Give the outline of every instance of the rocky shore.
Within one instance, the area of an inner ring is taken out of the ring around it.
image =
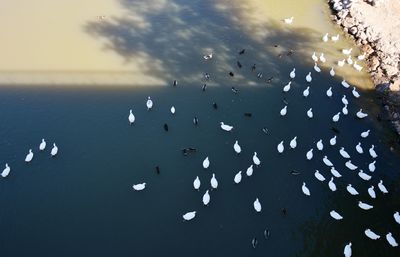
[[[400,137],[400,31],[400,0],[328,0],[330,6],[333,14],[332,19],[338,24],[354,39],[356,43],[366,55],[366,62],[377,91],[381,94],[384,113],[384,118],[389,120]]]

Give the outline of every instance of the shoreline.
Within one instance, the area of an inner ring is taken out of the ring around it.
[[[368,71],[373,81],[376,90],[382,100],[383,116],[376,118],[390,121],[397,135],[400,136],[400,36],[397,31],[400,27],[400,3],[395,0],[327,0],[332,12],[331,18],[337,24],[354,40],[356,44],[365,54],[365,59]]]

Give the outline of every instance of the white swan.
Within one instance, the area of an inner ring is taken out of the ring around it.
[[[306,154],[306,156],[307,160],[311,160],[313,157],[313,149],[310,149]]]
[[[329,141],[331,146],[332,146],[336,145],[337,139],[336,141],[337,136],[336,135],[329,140],[331,141]]]
[[[309,117],[310,119],[314,117],[313,116],[312,108],[310,108],[307,112],[308,119]]]
[[[149,95],[148,97],[148,101],[147,99],[146,105],[148,110],[151,110],[153,106],[153,102],[150,97]]]
[[[337,42],[339,39],[339,34],[338,34],[334,36],[331,36],[331,40],[334,42]]]
[[[352,253],[352,247],[351,249],[352,244],[351,242],[347,244],[344,249],[344,256],[347,257],[351,257]]]
[[[237,185],[238,184],[240,183],[242,178],[242,173],[241,175],[242,171],[240,171],[235,175],[234,180],[234,181]]]
[[[399,212],[395,212],[393,216],[395,220],[399,225],[400,223],[400,216]]]
[[[368,116],[368,114],[362,112],[362,109],[360,109],[356,114],[356,116],[360,119],[362,119]]]
[[[323,150],[324,146],[322,142],[322,139],[320,139],[316,144],[318,150],[321,151]]]
[[[323,63],[327,62],[326,61],[326,57],[325,59],[324,53],[321,53],[319,57],[319,60]]]
[[[240,145],[239,145],[237,140],[236,140],[233,147],[235,152],[238,154],[242,153],[241,152],[241,148]]]
[[[309,89],[311,87],[308,86],[303,92],[303,96],[306,97],[308,97],[310,92]]]
[[[193,186],[195,190],[199,190],[199,189],[201,185],[201,184],[200,180],[198,176],[197,175],[193,183]]]
[[[46,142],[43,138],[39,146],[39,150],[42,151],[46,148]]]
[[[342,53],[346,55],[350,55],[352,51],[352,48],[348,49],[344,49],[343,48]]]
[[[132,112],[132,109],[130,109],[128,119],[131,126],[134,122],[135,120],[135,117]]]
[[[193,212],[187,212],[187,213],[183,215],[183,219],[187,221],[189,221],[193,219],[193,217],[194,219],[196,215],[196,211],[191,211]]]
[[[283,20],[286,24],[292,24],[294,19],[293,15],[292,17],[286,18]]]
[[[140,191],[145,189],[146,185],[146,183],[138,183],[140,184],[135,184],[132,186],[135,191]]]
[[[262,163],[261,162],[257,156],[257,152],[254,152],[253,157],[253,163],[257,166],[258,166]]]
[[[340,59],[337,63],[337,64],[339,67],[343,67],[345,63],[345,59],[341,60]]]
[[[203,163],[202,164],[204,169],[208,169],[208,168],[210,164],[209,157],[207,156],[203,161]]]
[[[371,198],[375,199],[376,198],[376,194],[374,188],[374,186],[372,186],[368,188],[368,194],[369,194]]]
[[[346,95],[343,95],[342,99],[341,100],[344,105],[348,105],[349,103],[347,99]]]
[[[378,235],[368,228],[369,229],[364,230],[366,231],[364,232],[367,237],[373,240],[376,240],[380,238],[380,236]]]
[[[283,88],[283,92],[288,92],[290,90],[291,86],[291,81],[289,81],[288,84],[286,84]]]
[[[2,171],[1,176],[4,178],[8,176],[10,172],[11,169],[10,168],[6,162],[4,170]]]
[[[295,136],[290,142],[290,147],[293,149],[297,147],[297,136]]]
[[[359,98],[360,96],[360,95],[357,91],[355,87],[353,87],[352,93],[355,98]]]
[[[345,151],[344,147],[341,147],[339,151],[340,154],[343,158],[348,159],[350,158],[350,155]]]
[[[372,158],[377,158],[378,156],[375,151],[374,148],[376,147],[373,145],[372,144],[370,150],[369,148],[369,153]]]
[[[306,80],[309,84],[312,80],[311,72],[309,72],[306,77]]]
[[[218,187],[218,182],[216,178],[214,173],[213,172],[212,177],[210,181],[211,186],[213,189],[217,189]]]
[[[358,205],[359,207],[364,210],[369,210],[373,208],[373,206],[366,203],[364,203],[360,201],[359,200]]]
[[[360,170],[358,174],[360,178],[366,181],[369,181],[371,178],[371,176],[363,172],[363,170]]]
[[[318,180],[322,182],[325,181],[325,178],[317,169],[314,174],[314,175]]]
[[[353,66],[358,72],[362,71],[363,67],[356,62],[358,61],[354,61]]]
[[[251,165],[247,168],[246,173],[246,175],[250,177],[253,173],[253,165]]]
[[[31,162],[31,161],[33,158],[33,153],[31,149],[29,149],[29,153],[27,155],[25,159],[25,162]]]
[[[358,167],[356,165],[352,164],[351,160],[348,160],[345,164],[346,167],[351,170],[356,170]]]
[[[170,109],[171,113],[174,114],[175,114],[175,112],[176,110],[174,106],[173,105]]]
[[[326,33],[322,38],[323,42],[327,42],[329,40],[328,33]]]
[[[321,72],[321,70],[318,66],[316,62],[314,65],[314,70],[319,73]]]
[[[368,166],[370,172],[374,172],[376,168],[375,165],[376,161],[372,161],[374,162],[371,162]]]
[[[333,192],[337,190],[335,183],[333,181],[334,178],[332,176],[328,184],[328,185],[331,191],[333,191]]]
[[[348,110],[347,105],[344,105],[343,109],[342,107],[342,112],[344,115],[348,115]]]
[[[231,131],[233,128],[234,127],[226,124],[223,123],[225,122],[220,122],[220,126],[222,130],[227,131]]]
[[[339,213],[334,210],[333,209],[330,213],[330,216],[336,220],[342,220],[343,218]]]
[[[335,76],[335,72],[333,67],[332,66],[330,71],[331,72],[329,72],[332,77]]]
[[[331,167],[330,171],[333,176],[337,178],[339,178],[343,176],[333,167]]]
[[[354,64],[353,63],[352,57],[351,56],[348,56],[347,60],[346,58],[346,62],[350,65]]]
[[[326,157],[328,156],[324,156],[323,159],[324,164],[329,167],[332,167],[333,165],[333,163]]]
[[[56,156],[58,152],[58,148],[56,144],[54,143],[53,142],[53,147],[51,151],[51,156]]]
[[[313,52],[312,56],[311,56],[313,61],[316,62],[318,61],[318,58],[315,52]]]
[[[363,132],[362,131],[361,136],[363,138],[365,138],[369,136],[370,130],[368,130]]]
[[[398,245],[398,244],[392,235],[393,234],[389,232],[386,236],[386,238],[389,244],[393,247],[397,247]]]
[[[279,153],[283,153],[284,149],[284,147],[283,142],[285,141],[281,141],[277,146],[277,149]]]
[[[341,83],[342,86],[346,88],[349,88],[350,87],[350,83],[349,85],[347,81],[343,79]]]
[[[293,69],[290,73],[291,74],[289,74],[291,79],[294,79],[296,75],[295,71],[297,70],[294,68]]]
[[[341,112],[339,112],[333,116],[332,119],[333,122],[338,122],[340,117]]]
[[[329,87],[327,91],[326,90],[326,94],[328,97],[332,97],[333,93],[332,92],[332,87]]]
[[[360,60],[364,60],[366,56],[366,55],[365,51],[363,54],[357,56],[357,59]]]
[[[287,106],[283,106],[285,107],[280,110],[280,114],[281,116],[285,116],[287,113]]]
[[[363,154],[363,151],[364,153],[362,146],[361,148],[361,144],[359,141],[358,144],[356,146],[356,150],[359,154]]]
[[[203,204],[206,206],[209,204],[210,200],[209,190],[206,190],[206,191],[202,198]]]
[[[350,184],[348,184],[348,186],[346,188],[348,192],[352,195],[357,195],[359,194],[357,190]]]
[[[380,180],[378,184],[378,187],[381,192],[385,194],[389,193],[388,192],[387,188],[385,187],[382,180]]]
[[[310,196],[310,191],[307,187],[305,182],[304,181],[302,185],[302,189],[303,193],[307,196]]]
[[[257,197],[253,204],[253,206],[256,212],[261,212],[262,208],[258,198]]]

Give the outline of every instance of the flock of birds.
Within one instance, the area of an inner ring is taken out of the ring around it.
[[[378,155],[375,150],[375,146],[371,145],[368,149],[368,154],[372,159],[368,166],[369,173],[363,171],[358,164],[352,162],[351,157],[344,147],[340,147],[339,154],[343,159],[345,167],[351,171],[358,171],[358,176],[364,181],[368,181],[372,178],[372,174],[376,168],[375,166]],[[331,176],[322,174],[319,170],[315,170],[314,176],[319,181],[324,183],[328,181],[328,188],[333,192],[338,190],[334,180],[340,179],[342,175],[335,167],[334,163],[325,155],[321,161],[325,165],[330,169]],[[349,115],[348,107],[349,103],[348,97],[345,93],[341,99],[343,108],[332,116],[331,121],[336,124],[341,120],[341,116]],[[363,68],[351,59],[352,48],[342,50],[343,54],[348,57],[337,62],[338,67],[343,66],[346,62],[360,72]],[[289,141],[289,145],[285,146],[285,140],[282,140],[276,147],[278,154],[283,154],[287,146],[294,150],[297,146],[297,135]],[[317,64],[326,62],[326,58],[322,52],[319,56],[314,52],[311,57],[314,62],[314,71],[320,73],[321,69]],[[256,152],[254,152],[251,165],[246,170],[245,175],[249,177],[253,175],[253,168],[260,166],[261,162]],[[369,129],[360,133],[360,140],[355,147],[356,152],[361,156],[365,152],[361,142],[365,138],[369,137],[370,131]],[[289,74],[289,82],[281,89],[285,95],[291,90],[291,84],[297,78],[295,67]],[[346,90],[351,88],[351,96],[357,99],[361,97],[360,93],[345,80],[343,79],[341,84]],[[377,240],[382,237],[370,228],[366,228],[364,232],[366,237],[373,240]],[[386,239],[390,246],[397,248],[398,244],[391,232],[387,232]],[[339,221],[345,218],[345,215],[336,210],[331,210],[329,214],[335,220]],[[193,220],[196,216],[197,211],[193,210],[182,214],[184,221]],[[365,212],[375,207],[370,203],[358,201],[358,207]],[[262,212],[262,204],[259,198],[256,198],[253,203],[254,210],[258,213]],[[354,197],[360,194],[353,185],[348,184],[346,188],[347,192]],[[305,180],[300,187],[306,197],[311,197],[312,192],[307,186]],[[211,198],[208,188],[203,195],[202,201],[205,206],[209,205]],[[232,126],[220,121],[219,128],[228,133],[235,128]],[[367,190],[371,199],[375,199],[377,194],[375,185],[371,185]],[[348,242],[344,248],[344,255],[348,257],[352,255],[352,243]],[[218,182],[214,172],[210,180],[211,189],[218,189]],[[376,186],[383,195],[389,193],[382,180]],[[242,180],[242,170],[234,174],[233,182],[238,185]],[[233,146],[233,150],[238,156],[243,151],[237,139]],[[305,154],[306,160],[311,161],[314,157],[314,148],[310,148]],[[193,182],[193,188],[199,191],[202,184],[198,175]],[[315,146],[317,150],[322,152],[325,148],[323,139],[319,139]],[[133,190],[140,191],[146,189],[146,183],[133,184]],[[361,109],[354,114],[360,120],[365,118],[369,115]],[[203,169],[207,170],[210,166],[210,159],[207,155],[202,163]],[[289,110],[288,103],[279,112],[280,116],[285,117]],[[135,117],[132,110],[130,109],[128,119],[131,125],[135,123]],[[149,95],[146,105],[148,111],[152,110],[153,106],[153,101]],[[312,72],[310,72],[304,77],[307,84],[311,85],[312,81]],[[337,142],[337,136],[335,135],[328,140],[330,146],[335,146]],[[306,113],[309,120],[314,118],[313,108],[309,108]],[[307,98],[312,88],[308,85],[303,92],[303,97]],[[334,89],[330,86],[326,92],[326,97],[332,98]],[[398,211],[392,215],[395,221],[400,225],[400,215]],[[211,60],[214,54],[210,53],[203,56],[206,61]],[[292,24],[294,17],[283,20],[286,24]],[[257,238],[254,237],[251,242],[254,249],[257,245]],[[329,35],[325,34],[321,39],[326,43],[329,39]],[[339,40],[339,35],[331,36],[331,40],[335,42]],[[333,66],[329,72],[332,77],[336,75]],[[263,232],[266,240],[270,233],[268,229]],[[362,54],[357,57],[358,60],[363,60],[366,54]],[[176,110],[173,105],[170,110],[173,116]],[[232,86],[232,92],[236,93],[239,91]],[[198,123],[196,116],[193,120],[194,124]],[[244,49],[239,52],[239,55],[244,54]],[[205,78],[209,80],[209,74],[206,73]],[[168,130],[167,124],[165,124],[163,129]],[[178,85],[175,79],[173,86]],[[243,66],[238,62],[239,69]],[[251,71],[255,70],[254,64]],[[267,131],[264,127],[263,132]],[[233,76],[232,72],[228,73]]]
[[[11,171],[11,167],[6,163],[4,168],[0,175],[4,178],[5,178],[9,175]],[[28,153],[25,158],[25,162],[28,163],[29,163],[33,160],[34,154],[32,150],[33,149],[29,149]],[[56,144],[54,143],[53,142],[53,146],[50,152],[50,154],[52,157],[56,156],[58,152],[58,148]],[[44,151],[46,147],[47,144],[44,138],[39,145],[39,151]]]

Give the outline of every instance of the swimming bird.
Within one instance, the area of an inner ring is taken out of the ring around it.
[[[327,42],[329,40],[328,33],[326,33],[322,38],[322,40],[323,42]]]
[[[309,117],[310,119],[314,117],[313,116],[312,108],[310,108],[307,112],[308,119]]]
[[[357,61],[354,61],[353,66],[359,73],[363,68],[361,65],[357,64]]]
[[[43,138],[39,146],[39,150],[42,151],[46,148],[46,142]]]
[[[309,85],[303,92],[303,96],[306,97],[308,97],[309,93],[309,87],[310,89]]]
[[[253,165],[251,165],[247,168],[246,173],[246,175],[250,177],[253,173]]]
[[[331,36],[331,40],[334,42],[337,42],[339,39],[339,34],[338,34],[334,36]]]
[[[368,130],[363,132],[362,131],[361,136],[363,138],[365,138],[369,136],[370,130]]]
[[[310,196],[310,191],[307,187],[305,182],[304,181],[302,185],[302,189],[303,193],[307,196]]]
[[[377,158],[378,155],[376,153],[374,149],[376,147],[373,145],[372,144],[370,150],[369,148],[369,153],[372,158]]]
[[[306,156],[307,160],[311,160],[313,157],[313,149],[310,149],[306,154]]]
[[[333,116],[332,119],[333,122],[338,122],[340,117],[341,112],[339,112]]]
[[[350,242],[345,246],[344,251],[344,253],[345,257],[351,257],[352,253],[352,247],[351,249],[352,243]]]
[[[356,165],[352,164],[351,160],[348,160],[345,164],[346,167],[351,170],[356,170],[358,167]]]
[[[242,178],[242,173],[241,175],[242,171],[240,171],[235,175],[234,180],[234,181],[237,185],[238,184],[240,183]]]
[[[371,162],[368,166],[370,172],[374,172],[376,168],[375,165],[376,161],[372,161],[374,162]]]
[[[348,192],[352,195],[357,195],[359,194],[357,190],[350,184],[348,184],[348,186],[346,188]]]
[[[202,198],[203,204],[206,206],[209,204],[210,200],[209,190],[206,190],[206,191]]]
[[[359,207],[364,210],[369,210],[373,208],[373,206],[366,203],[364,203],[360,201],[359,200],[358,205]]]
[[[213,172],[212,177],[210,181],[211,186],[213,189],[217,189],[218,187],[218,182],[216,178],[214,173]]]
[[[135,184],[132,186],[135,191],[140,191],[145,189],[146,185],[146,183],[138,183],[140,184]]]
[[[283,153],[284,149],[283,142],[285,141],[282,141],[278,144],[277,149],[279,153]]]
[[[178,83],[177,80],[174,80],[173,82],[173,86],[176,87]],[[212,57],[212,54],[211,55]]]
[[[366,55],[365,51],[363,54],[357,56],[357,59],[360,60],[364,60],[366,56]]]
[[[239,69],[242,68],[242,64],[238,61],[237,60],[237,65]]]
[[[359,98],[360,96],[360,95],[357,91],[355,87],[353,87],[352,93],[355,98]]]
[[[183,215],[183,219],[187,221],[189,221],[193,219],[193,217],[194,219],[196,215],[196,211],[191,211],[193,212],[187,212],[187,213]]]
[[[314,70],[319,73],[321,72],[321,70],[318,66],[316,62],[314,65]]]
[[[387,188],[385,187],[382,180],[380,180],[379,184],[378,182],[378,187],[381,192],[385,194],[389,193],[388,192]]]
[[[393,247],[397,247],[398,245],[398,244],[392,235],[392,234],[390,231],[386,236],[386,238],[389,244]]]
[[[332,87],[329,87],[327,91],[326,90],[326,94],[328,97],[332,97],[333,93],[332,92]]]
[[[352,51],[352,48],[348,49],[344,49],[343,48],[342,53],[346,55],[350,55]]]
[[[369,194],[371,198],[375,199],[376,198],[376,194],[374,188],[374,186],[370,186],[372,187],[369,187],[367,191],[368,191],[368,195]]]
[[[193,119],[193,123],[196,127],[198,124],[198,118],[195,116]]]
[[[295,72],[296,70],[294,67],[293,69],[290,73],[290,78],[293,79],[295,78],[296,74]]]
[[[368,116],[368,114],[362,112],[362,109],[360,109],[356,114],[356,116],[360,119],[362,119]]]
[[[267,239],[270,237],[270,231],[267,229],[265,229],[263,235],[264,233],[264,238]]]
[[[239,90],[232,86],[231,89],[231,91],[235,93],[236,95],[239,91]]]
[[[290,142],[290,147],[293,149],[297,147],[297,136],[295,136]]]
[[[51,156],[53,156],[53,157],[57,155],[58,151],[58,148],[55,143],[53,143],[53,147],[51,151]]]
[[[347,56],[349,57],[346,59],[346,62],[350,65],[354,64],[353,63],[353,61],[351,57],[352,56]]]
[[[245,49],[241,49],[243,50],[240,50],[238,54],[241,55],[245,53]]]
[[[393,216],[395,220],[399,225],[400,223],[400,216],[399,212],[395,212]]]
[[[325,59],[324,53],[321,53],[319,59],[322,63],[325,63],[326,61],[326,57]]]
[[[313,52],[312,56],[311,56],[313,61],[316,62],[318,61],[318,58],[315,52]]]
[[[373,240],[376,240],[380,238],[380,236],[378,235],[368,228],[368,230],[367,228],[364,232],[367,237]]]
[[[11,169],[10,168],[6,162],[4,170],[2,171],[1,176],[4,178],[8,176],[10,172]]]
[[[135,120],[135,117],[132,112],[132,109],[130,109],[128,119],[131,126],[134,122]],[[42,142],[43,144],[43,141]]]
[[[208,169],[208,168],[210,164],[209,157],[207,156],[203,161],[203,167],[204,169]]]
[[[331,167],[330,171],[333,176],[337,178],[339,178],[343,176],[333,167]]]
[[[147,99],[146,105],[148,110],[151,110],[153,106],[153,102],[150,97],[149,95],[148,97],[148,101]]]
[[[218,106],[216,102],[215,103],[214,101],[212,105],[214,109],[218,109]]]
[[[344,105],[348,105],[349,103],[347,99],[346,95],[343,95],[342,99],[341,100]]]
[[[322,139],[320,139],[317,143],[316,145],[318,150],[322,151],[324,147],[322,141]]]
[[[242,153],[241,152],[241,148],[240,145],[239,145],[237,140],[236,140],[233,147],[235,152],[238,154]]]
[[[213,55],[212,53],[208,54],[203,56],[203,57],[205,60],[209,60],[212,59]]]
[[[168,131],[169,129],[168,124],[165,123],[164,126],[163,126],[165,131]]]
[[[293,15],[292,17],[288,18],[285,18],[283,21],[287,24],[292,24],[294,19]]]
[[[201,182],[198,176],[197,175],[193,183],[193,186],[195,190],[199,190],[200,186],[201,186]]]
[[[332,146],[336,145],[337,139],[336,141],[337,136],[335,134],[330,140],[330,145]]]
[[[285,116],[287,113],[287,105],[285,105],[284,108],[283,107],[280,111],[280,115],[282,116]]]
[[[325,178],[317,169],[314,174],[314,175],[318,180],[322,182],[325,181]]]
[[[262,208],[258,198],[257,197],[253,204],[254,208],[256,211],[257,212],[261,212],[261,210]]]
[[[332,77],[335,76],[335,72],[333,67],[331,67],[330,74]]]
[[[312,80],[311,72],[309,72],[306,77],[306,80],[309,84]]]
[[[333,209],[330,213],[330,216],[336,220],[342,220],[343,218],[339,213],[334,210]]]
[[[333,191],[333,192],[337,190],[335,183],[333,181],[334,178],[332,176],[328,184],[328,185],[331,191]]]
[[[358,144],[356,146],[356,150],[359,154],[363,154],[363,147],[362,149],[361,144],[359,141]]]
[[[288,92],[290,90],[291,86],[291,81],[289,81],[288,84],[283,87],[283,92]]]
[[[360,170],[358,174],[360,178],[366,181],[369,181],[371,178],[371,176],[363,172],[363,170]]]
[[[202,91],[204,92],[206,90],[207,86],[207,84],[204,84],[202,87]]]
[[[341,83],[342,86],[346,88],[349,88],[350,86],[350,85],[347,81],[343,79]]]
[[[341,156],[346,159],[349,159],[350,157],[350,155],[345,151],[344,147],[341,147],[339,151]]]
[[[253,163],[257,166],[258,166],[262,163],[261,162],[257,156],[257,152],[254,152],[253,157]]]
[[[225,122],[220,122],[220,126],[222,130],[230,132],[228,131],[231,131],[233,128],[234,127],[226,124],[223,123]]]
[[[348,112],[347,105],[344,105],[343,109],[342,107],[342,112],[344,115],[348,115]]]
[[[176,109],[175,111],[175,107],[173,105],[170,109],[171,112],[174,116]]]
[[[31,161],[33,158],[33,153],[31,149],[29,149],[29,153],[27,155],[25,159],[25,162],[31,162]]]
[[[234,73],[233,72],[229,72],[229,75],[232,77],[234,77]]]
[[[341,60],[340,59],[337,63],[337,64],[339,67],[343,67],[345,62],[345,59]]]

